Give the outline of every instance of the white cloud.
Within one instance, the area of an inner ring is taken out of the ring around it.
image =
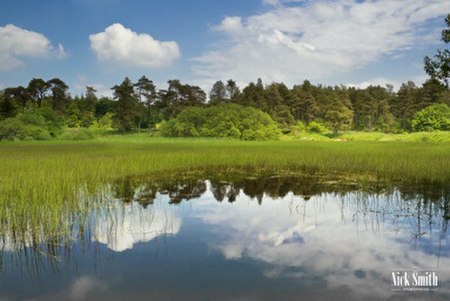
[[[163,42],[156,40],[150,35],[143,33],[136,33],[120,24],[116,23],[108,27],[102,32],[90,35],[91,48],[99,60],[116,63],[120,65],[127,65],[152,68],[159,67],[164,67],[170,65],[180,57],[180,51],[176,41],[165,41]]]
[[[181,225],[181,219],[175,211],[171,208],[166,199],[158,199],[151,206],[144,208],[139,204],[135,202],[131,204],[123,206],[121,201],[118,201],[117,207],[109,211],[106,209],[97,215],[96,220],[93,226],[93,240],[107,245],[108,248],[116,252],[121,252],[128,249],[132,249],[135,244],[142,242],[148,242],[160,236],[166,236],[175,235],[179,232]]]
[[[370,80],[363,81],[358,83],[350,83],[345,86],[352,87],[354,87],[362,89],[364,89],[370,86],[380,86],[384,87],[389,84],[394,86],[395,89],[398,89],[400,87],[401,83],[395,80],[382,77],[377,77],[379,78],[374,78]]]
[[[237,17],[235,16],[233,17],[225,17],[221,24],[215,28],[216,30],[225,32],[231,34],[238,34],[244,30],[241,17]]]
[[[393,86],[394,90],[395,91],[399,91],[398,90],[404,82],[398,81],[400,80],[386,78],[382,77],[379,77],[364,81],[357,83],[350,83],[345,86],[352,87],[354,87],[364,89],[370,86],[380,86],[384,87],[389,84]],[[408,80],[413,81],[416,85],[420,86],[421,85],[426,81],[428,77],[425,75],[420,75],[418,76],[414,76],[406,80]]]
[[[268,12],[246,18],[236,17],[226,17],[215,29],[225,36],[225,42],[213,49],[194,59],[194,71],[199,78],[210,79],[223,79],[232,78],[239,82],[247,82],[261,76],[265,81],[283,81],[289,84],[301,82],[306,78],[315,80],[360,68],[385,56],[397,55],[401,51],[428,45],[429,41],[427,23],[431,19],[443,16],[445,12],[450,10],[450,2],[443,0],[378,0],[361,2],[356,0],[284,1],[265,0],[264,3],[274,5]]]
[[[59,58],[63,58],[66,56],[63,45],[59,44],[57,49],[54,48],[48,38],[43,34],[23,29],[12,24],[9,24],[3,27],[0,27],[0,70],[10,70],[24,65],[23,58],[45,58],[53,56]]]

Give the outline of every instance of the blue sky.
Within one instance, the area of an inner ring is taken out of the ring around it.
[[[2,0],[0,6],[0,51],[0,87],[24,85],[33,77],[49,79],[57,76],[70,85],[72,94],[81,94],[85,85],[92,85],[102,94],[110,94],[110,87],[121,82],[126,75],[135,81],[144,74],[163,88],[167,80],[176,78],[208,89],[215,80],[233,78],[243,85],[261,76],[265,82],[282,81],[291,85],[310,79],[313,83],[356,85],[393,83],[397,86],[408,79],[421,83],[426,78],[422,66],[423,57],[441,47],[440,32],[444,25],[443,18],[450,10],[450,0],[336,0],[194,0],[190,1],[168,0],[155,1],[121,0],[12,1]]]

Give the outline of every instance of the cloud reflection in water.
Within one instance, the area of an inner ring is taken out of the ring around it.
[[[176,211],[165,200],[157,199],[151,206],[143,207],[138,203],[134,202],[127,204],[115,204],[114,209],[103,209],[95,216],[95,220],[93,226],[93,240],[107,245],[108,248],[114,251],[119,252],[132,248],[137,243],[150,241],[157,237],[167,235],[175,235],[179,232],[181,224],[181,220]]]
[[[390,289],[391,279],[391,270],[398,268],[436,268],[442,284],[450,281],[450,261],[447,234],[441,231],[445,222],[433,203],[428,216],[421,206],[421,200],[405,201],[397,190],[387,195],[380,195],[357,192],[351,192],[343,194],[331,193],[324,193],[312,196],[308,201],[291,193],[282,198],[274,199],[265,196],[261,206],[254,200],[241,193],[234,204],[222,204],[212,201],[213,195],[209,192],[202,196],[201,200],[193,203],[196,216],[221,237],[211,242],[210,247],[221,252],[225,258],[234,260],[249,259],[265,262],[265,276],[270,277],[298,277],[302,282],[318,276],[326,281],[327,289],[349,288],[360,296],[372,296],[387,297],[393,295]],[[439,288],[442,293],[450,293],[449,287],[445,285]]]

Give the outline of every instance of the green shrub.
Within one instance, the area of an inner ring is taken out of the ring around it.
[[[266,140],[277,139],[281,133],[276,124],[269,115],[257,109],[233,104],[223,104],[205,108],[192,107],[187,108],[178,114],[177,117],[166,122],[161,123],[160,129],[163,136],[196,137],[221,137],[248,140]]]
[[[306,125],[303,121],[299,121],[293,126],[292,127],[292,132],[305,132],[307,129]]]
[[[319,122],[315,121],[310,121],[307,127],[307,130],[310,132],[322,134],[326,133],[329,131],[327,127],[323,124]]]
[[[112,113],[107,113],[104,115],[97,119],[99,120],[93,122],[93,127],[97,129],[111,129],[112,127],[113,121],[113,117]]]
[[[27,124],[22,121],[18,118],[8,118],[1,122],[0,123],[0,140],[32,140],[34,139],[39,140],[50,139],[50,134],[46,129],[33,124]]]
[[[8,118],[0,122],[0,140],[44,140],[59,136],[61,133],[61,129],[63,122],[61,118],[52,110],[49,108],[41,108],[24,112],[12,118]]]
[[[285,133],[283,130],[283,134],[289,134],[295,137],[300,137],[302,133],[305,133],[306,131],[306,126],[304,122],[300,121],[299,120],[296,124],[291,126],[290,128],[290,132],[289,133]]]
[[[44,107],[34,111],[38,114],[44,117],[46,121],[46,127],[52,137],[57,137],[61,135],[64,122],[64,121],[55,111],[48,107]]]
[[[50,112],[44,109],[38,110],[26,112],[19,114],[15,117],[6,119],[0,122],[0,140],[45,140],[57,136],[60,132],[60,126],[59,119],[53,116],[54,112]]]
[[[95,134],[92,130],[85,128],[68,128],[63,134],[61,138],[67,140],[87,140],[95,138]]]
[[[413,131],[438,131],[436,130],[449,131],[450,129],[450,107],[444,104],[436,104],[427,107],[420,111],[416,113],[412,122],[412,127]]]

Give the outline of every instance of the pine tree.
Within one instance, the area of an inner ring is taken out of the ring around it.
[[[136,127],[136,120],[139,115],[138,108],[138,103],[136,95],[134,90],[134,86],[130,79],[127,76],[124,81],[118,87],[117,85],[112,88],[114,91],[114,97],[117,101],[116,111],[114,117],[114,122],[116,127],[122,132],[130,131],[132,129]]]

